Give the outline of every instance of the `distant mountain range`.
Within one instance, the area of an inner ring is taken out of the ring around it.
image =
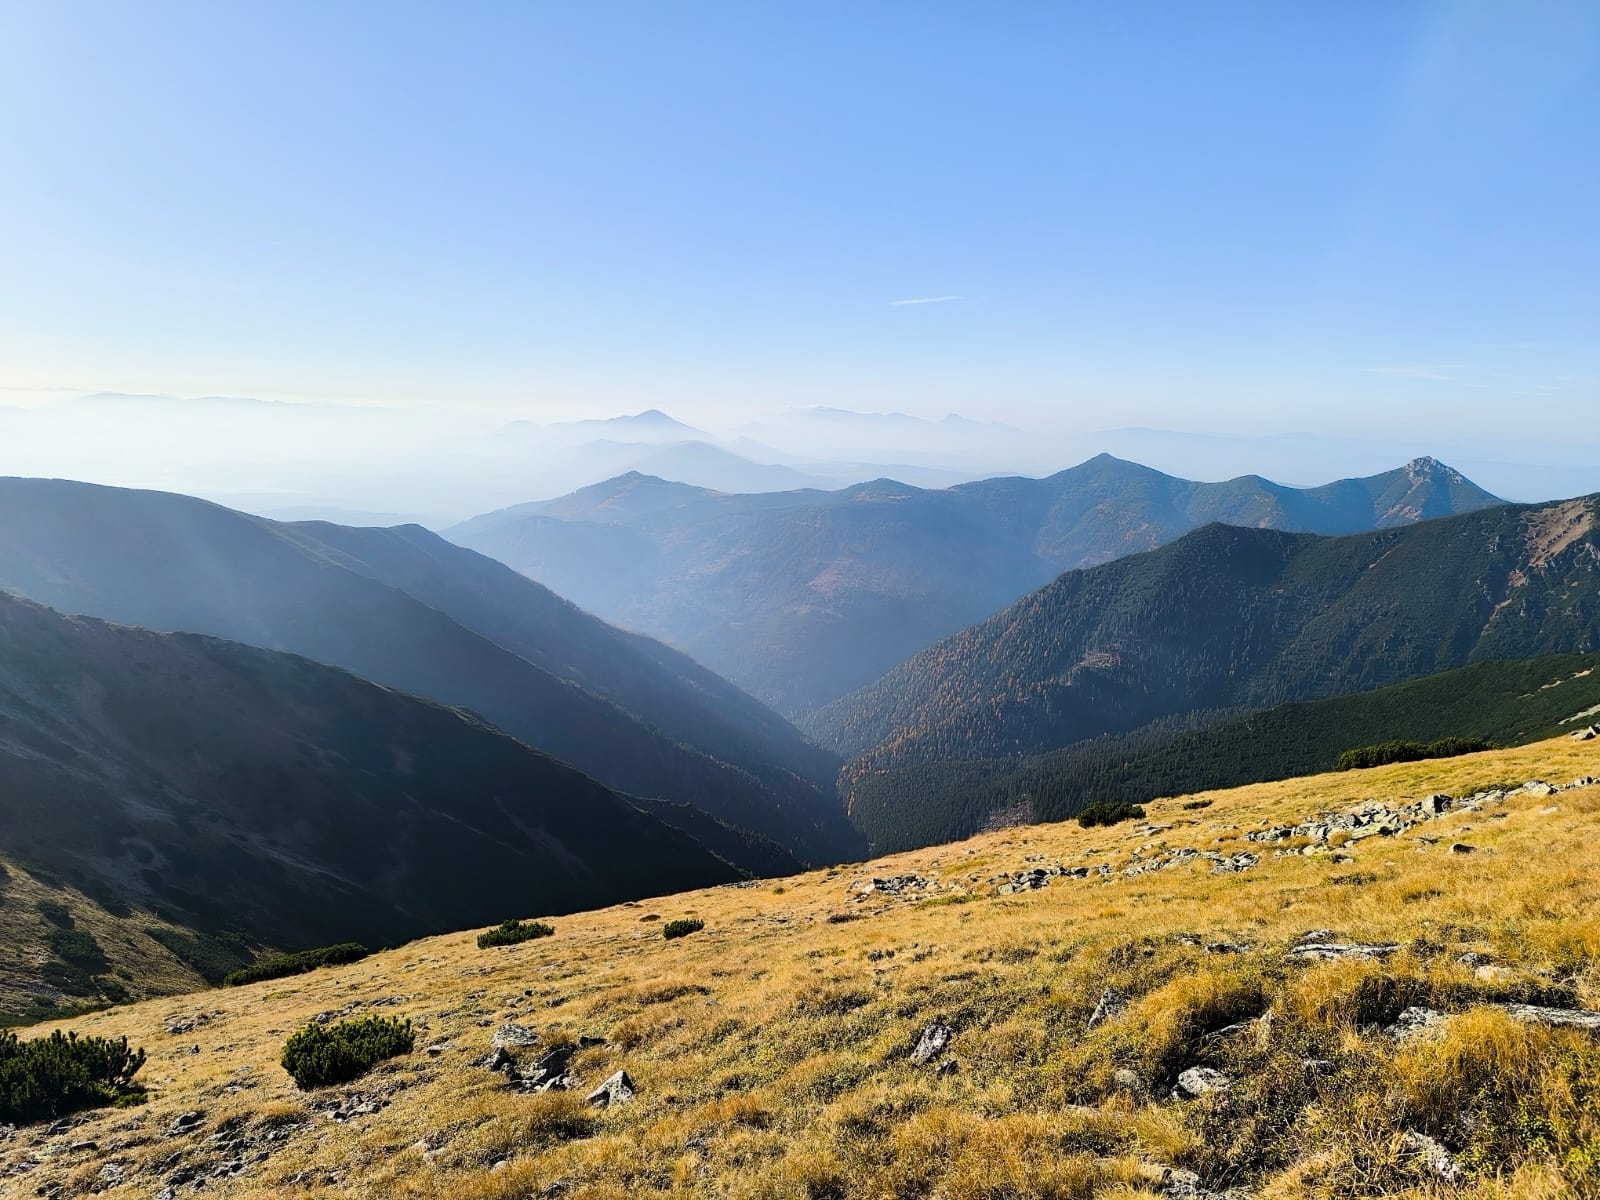
[[[46,480],[0,479],[0,587],[58,609],[161,630],[197,632],[305,656],[407,692],[470,709],[528,745],[560,758],[614,789],[702,811],[765,842],[739,865],[764,871],[774,860],[773,845],[802,862],[850,858],[860,846],[832,792],[838,761],[809,744],[783,719],[677,652],[649,639],[612,629],[511,570],[415,527],[356,529],[324,524],[279,524],[183,496]]]
[[[1209,522],[1334,534],[1389,527],[1499,504],[1498,500],[1440,462],[1422,458],[1385,474],[1308,489],[1288,488],[1253,475],[1217,484],[1190,482],[1104,455],[1044,479],[998,478],[931,491],[884,479],[831,492],[807,490],[775,494],[725,494],[631,473],[562,498],[490,513],[446,530],[449,539],[494,557],[610,621],[660,637],[792,717],[825,705],[942,638],[997,611],[1067,569],[1088,566],[1164,544]]]
[[[919,763],[1038,754],[1092,737],[1195,711],[1249,708],[1367,690],[1478,661],[1600,651],[1600,496],[1541,506],[1501,506],[1404,527],[1333,538],[1213,524],[1156,551],[1065,574],[993,617],[932,646],[870,685],[808,717],[802,726],[850,759],[852,773]]]
[[[354,938],[377,944],[539,912],[558,912],[733,880],[736,871],[694,840],[582,774],[467,715],[299,657],[196,635],[164,634],[75,617],[0,592],[0,852],[48,878],[65,879],[123,916],[135,906],[203,930],[247,930],[251,939],[280,946],[316,945]]]

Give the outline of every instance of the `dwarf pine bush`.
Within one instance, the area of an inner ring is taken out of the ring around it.
[[[477,944],[480,949],[518,944],[535,939],[552,936],[555,931],[553,926],[538,921],[526,922],[515,920],[507,920],[494,928],[486,931],[478,936]]]
[[[305,1089],[350,1081],[364,1074],[380,1061],[410,1052],[414,1045],[415,1034],[409,1020],[369,1017],[328,1026],[312,1023],[290,1036],[285,1045],[280,1063],[300,1088]]]
[[[81,1110],[114,1103],[122,1097],[136,1092],[131,1081],[146,1061],[143,1049],[131,1049],[125,1037],[115,1040],[54,1032],[48,1037],[24,1041],[9,1031],[0,1033],[0,1123],[27,1123],[49,1120]]]
[[[352,963],[367,957],[370,952],[363,944],[351,942],[338,944],[265,959],[229,973],[223,979],[224,986],[234,986],[303,974],[324,966]]]
[[[662,928],[663,937],[668,940],[680,938],[704,929],[704,921],[689,917],[668,922]]]

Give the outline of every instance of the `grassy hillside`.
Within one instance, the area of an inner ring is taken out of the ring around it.
[[[803,861],[824,862],[854,856],[860,847],[832,792],[837,761],[810,746],[778,716],[673,651],[602,624],[507,568],[416,528],[361,530],[317,523],[283,525],[179,495],[49,480],[0,479],[0,586],[58,609],[162,630],[195,632],[302,655],[392,687],[470,709],[521,740],[572,764],[616,790],[700,807],[715,817],[778,842]]]
[[[248,948],[209,940],[203,943],[191,932],[153,915],[112,901],[111,910],[45,870],[37,877],[17,861],[0,856],[0,1007],[0,1025],[30,1023],[64,1011],[101,1007],[110,1002],[195,991],[207,985],[205,968],[213,967],[211,983],[220,978],[220,971],[248,959]],[[88,936],[90,943],[63,940],[62,931]]]
[[[1600,884],[1591,867],[1600,824],[1600,786],[1479,794],[1539,777],[1561,783],[1600,772],[1600,743],[1563,739],[1526,748],[1153,802],[1147,824],[1085,830],[1071,824],[1012,830],[851,868],[566,916],[549,939],[480,951],[467,930],[294,979],[123,1007],[58,1026],[130,1039],[148,1050],[146,1107],[90,1114],[66,1131],[30,1126],[0,1144],[0,1177],[18,1191],[134,1197],[205,1183],[205,1195],[507,1200],[558,1195],[589,1200],[644,1196],[1036,1198],[1198,1196],[1236,1188],[1264,1197],[1439,1196],[1442,1169],[1460,1173],[1452,1196],[1552,1200],[1600,1189],[1600,1042],[1594,1032],[1546,1025],[1507,1004],[1600,1008]],[[321,1013],[405,1016],[418,1029],[417,1048],[349,1084],[300,1093],[276,1063],[286,1036]],[[588,1039],[571,1057],[572,1091],[530,1095],[483,1066],[494,1030],[507,1020],[529,1026],[541,1041],[515,1055],[523,1072],[549,1047]],[[1316,836],[1273,831],[1326,814],[1356,813],[1377,799],[1395,820]],[[1193,1067],[1222,1073],[1226,1087],[1188,1100],[1170,1095]],[[637,1095],[601,1109],[583,1098],[621,1068]],[[948,1045],[916,1065],[912,1052],[932,1025],[948,1029]],[[692,915],[705,930],[669,942],[659,925]],[[1434,792],[1454,796],[1439,815],[1408,826]],[[1440,1015],[1406,1017],[1416,1035],[1387,1032],[1412,1007]]]
[[[1548,505],[1499,507],[1385,531],[1335,538],[1212,525],[1157,551],[1067,574],[990,619],[932,647],[865,688],[802,722],[818,739],[870,768],[1041,753],[1102,734],[1129,731],[1164,717],[1208,710],[1253,708],[1367,690],[1479,661],[1600,650],[1600,496]]]
[[[245,934],[246,944],[298,948],[354,939],[377,945],[505,916],[528,905],[558,911],[734,879],[735,869],[667,822],[680,823],[669,809],[657,820],[588,777],[465,714],[384,688],[308,660],[200,636],[163,634],[60,614],[0,592],[0,852],[44,878],[59,878],[114,912],[141,908],[189,928]],[[96,963],[97,993],[47,986],[43,995],[117,994],[102,984],[115,970]]]
[[[1499,503],[1456,472],[1428,458],[1374,477],[1296,490],[1253,476],[1217,483],[1195,483],[1104,455],[1044,479],[996,478],[945,489],[922,489],[884,478],[832,492],[729,495],[632,473],[562,498],[486,514],[449,530],[449,537],[499,559],[607,618],[666,639],[790,715],[804,713],[861,686],[929,644],[991,614],[1063,571],[1154,548],[1210,521],[1334,534],[1393,526]]]
[[[1147,798],[1319,773],[1333,768],[1343,750],[1395,740],[1432,741],[1456,736],[1481,737],[1501,746],[1520,745],[1579,729],[1600,715],[1600,655],[1559,655],[1530,660],[1488,661],[1367,693],[1284,705],[1243,715],[1204,714],[1158,723],[1132,733],[1100,737],[1030,759],[972,760],[876,770],[847,769],[843,782],[852,819],[881,853],[962,838],[994,822],[1060,821],[1103,801],[1137,803]]]

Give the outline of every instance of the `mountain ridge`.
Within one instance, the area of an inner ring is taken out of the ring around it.
[[[1374,688],[1485,658],[1526,658],[1548,653],[1593,651],[1600,641],[1600,495],[1543,506],[1503,506],[1381,531],[1335,537],[1211,524],[1157,550],[1062,575],[1001,613],[929,648],[868,687],[806,718],[808,731],[848,757],[875,765],[1036,753],[1186,711],[1262,706]]]
[[[474,710],[502,729],[628,793],[696,804],[723,820],[778,840],[810,862],[849,856],[855,845],[831,794],[832,761],[775,715],[677,653],[607,627],[514,572],[412,525],[393,531],[269,522],[188,497],[59,481],[0,479],[0,586],[54,607],[154,629],[185,630],[304,655],[405,691]],[[686,744],[696,729],[716,747]]]
[[[732,495],[630,472],[554,500],[518,505],[450,527],[445,536],[506,563],[607,619],[673,644],[793,718],[835,700],[937,640],[998,611],[1063,571],[1153,548],[1213,520],[1340,534],[1502,503],[1434,459],[1419,459],[1381,475],[1298,490],[1249,476],[1214,484],[1186,481],[1106,454],[1041,479],[1012,475],[930,490],[882,478],[835,490]]]

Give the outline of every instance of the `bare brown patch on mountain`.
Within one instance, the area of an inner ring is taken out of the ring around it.
[[[1586,500],[1575,499],[1527,514],[1524,519],[1524,534],[1529,553],[1530,566],[1537,568],[1547,563],[1596,527],[1597,514]]]

